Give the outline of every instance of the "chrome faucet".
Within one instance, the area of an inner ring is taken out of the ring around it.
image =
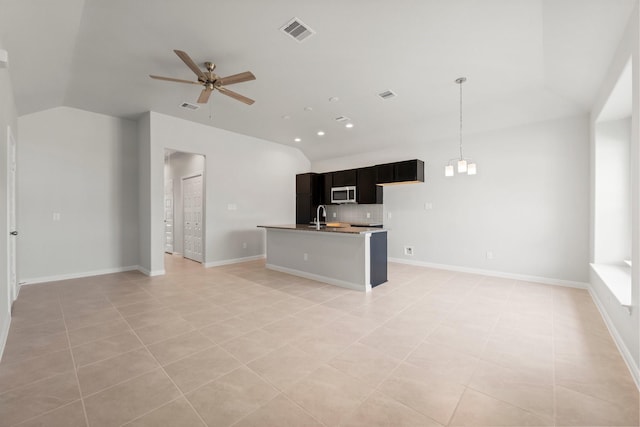
[[[320,209],[322,208],[323,213],[323,217],[327,218],[326,217],[326,210],[324,205],[318,205],[316,215],[316,230],[320,230]]]

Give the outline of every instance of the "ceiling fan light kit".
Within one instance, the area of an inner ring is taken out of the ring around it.
[[[255,76],[249,71],[244,72],[225,77],[220,77],[213,72],[217,66],[213,62],[208,61],[204,63],[206,71],[201,70],[186,52],[179,50],[174,50],[175,54],[197,75],[197,81],[193,81],[161,76],[150,75],[151,78],[161,80],[190,84],[200,85],[204,87],[197,101],[202,104],[207,103],[212,92],[216,90],[225,95],[251,106],[255,101],[236,92],[229,90],[225,86],[244,82],[252,80],[255,80]]]
[[[448,163],[445,167],[445,177],[449,177],[454,176],[454,163],[457,163],[457,170],[458,174],[476,175],[477,171],[477,165],[470,159],[463,157],[462,138],[462,84],[467,81],[466,77],[460,77],[454,81],[460,86],[460,119],[459,142],[459,147],[460,157],[458,158],[450,159]]]

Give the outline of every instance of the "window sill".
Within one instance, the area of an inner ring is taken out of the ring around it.
[[[593,264],[589,264],[593,270],[600,278],[616,298],[620,304],[625,307],[631,307],[632,293],[631,268],[626,265],[602,264]]]

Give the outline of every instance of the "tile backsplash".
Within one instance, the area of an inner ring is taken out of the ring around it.
[[[326,205],[327,215],[327,221],[331,222],[332,221],[349,223],[368,224],[383,224],[383,204],[345,204],[343,205]],[[337,216],[333,216],[334,212]],[[366,217],[368,213],[370,217]]]

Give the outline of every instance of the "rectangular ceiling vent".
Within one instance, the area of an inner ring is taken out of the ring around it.
[[[343,116],[340,116],[335,118],[335,120],[338,122],[345,122],[351,120],[347,117]]]
[[[393,98],[397,96],[398,95],[394,92],[390,90],[387,90],[377,94],[379,97],[385,100]]]
[[[297,18],[293,18],[293,19],[279,29],[289,35],[299,42],[303,41],[307,38],[315,33],[315,31],[311,29],[305,24]]]
[[[187,102],[182,102],[184,103],[180,104],[180,107],[189,110],[197,110],[201,107],[198,105],[197,105]]]

